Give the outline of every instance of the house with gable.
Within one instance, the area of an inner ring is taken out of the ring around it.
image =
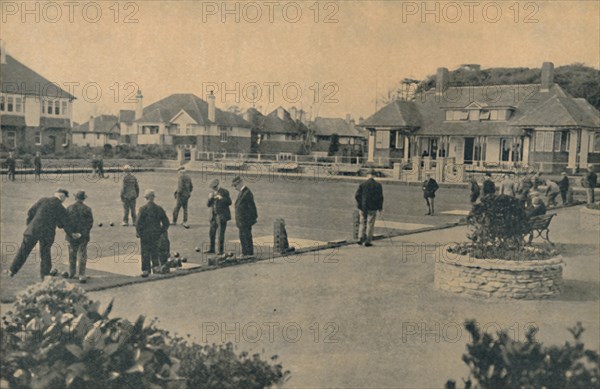
[[[149,144],[174,145],[185,155],[195,156],[197,152],[236,153],[250,153],[251,135],[250,124],[241,117],[229,112],[221,110],[215,107],[215,97],[212,93],[207,96],[207,102],[194,95],[181,93],[168,96],[144,108],[139,115],[133,122],[136,127],[135,137],[137,145]]]
[[[243,115],[244,119],[250,123],[252,127],[252,147],[253,153],[268,154],[277,154],[281,153],[300,154],[310,152],[310,144],[307,144],[308,128],[301,120],[297,118],[298,111],[293,107],[288,111],[280,106],[267,115],[264,115],[254,108],[248,109]]]
[[[114,115],[101,115],[94,117],[92,115],[88,121],[72,128],[71,133],[72,143],[79,146],[102,147],[107,144],[115,146],[119,143],[120,135],[119,118]]]
[[[3,147],[10,150],[21,148],[31,152],[44,148],[52,153],[61,150],[69,145],[69,131],[72,125],[73,101],[75,97],[8,54],[4,46],[4,41],[0,41],[0,126],[1,132],[0,141]]]
[[[334,134],[338,136],[339,144],[339,149],[336,154],[343,157],[361,157],[363,154],[363,150],[366,139],[365,131],[361,128],[356,126],[354,119],[348,114],[345,119],[341,118],[317,117],[310,123],[311,131],[312,129],[315,143],[312,148],[313,153],[321,153],[327,156],[331,142],[332,137]]]
[[[497,167],[510,169],[519,166],[532,166],[543,172],[576,171],[586,167],[588,163],[600,164],[600,112],[583,99],[573,98],[554,82],[554,65],[547,61],[542,65],[541,84],[476,86],[450,86],[448,68],[437,69],[435,89],[425,91],[410,101],[394,101],[363,121],[359,126],[368,131],[368,161],[375,164],[388,165],[394,162],[407,162],[420,159],[441,160],[478,169]]]

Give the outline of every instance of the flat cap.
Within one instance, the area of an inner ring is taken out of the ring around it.
[[[69,197],[69,193],[68,190],[61,188],[60,188],[56,190],[56,193],[62,193],[66,196],[64,197]]]

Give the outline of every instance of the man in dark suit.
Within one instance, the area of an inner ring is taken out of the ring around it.
[[[423,187],[422,188],[425,200],[428,207],[428,212],[424,215],[429,215],[434,216],[434,202],[436,191],[440,188],[436,181],[430,174],[426,174],[426,179],[423,183]]]
[[[587,167],[587,173],[581,181],[584,188],[586,188],[587,202],[589,204],[593,204],[595,201],[595,195],[594,190],[597,184],[597,176],[593,169],[593,165],[589,164]]]
[[[186,172],[184,166],[178,168],[178,185],[177,189],[175,193],[176,205],[173,212],[173,216],[172,223],[176,225],[180,209],[183,207],[183,227],[188,228],[190,227],[187,223],[188,217],[188,201],[190,196],[193,189],[192,180]]]
[[[239,230],[239,235],[242,251],[242,255],[240,259],[250,259],[254,257],[252,234],[252,227],[257,221],[257,211],[252,192],[244,184],[242,179],[238,176],[232,180],[232,184],[239,193],[235,203],[236,223]]]
[[[559,187],[560,193],[562,200],[563,205],[565,205],[568,203],[568,199],[569,185],[570,184],[568,176],[566,172],[562,172],[561,175],[561,179],[557,182]]]
[[[74,232],[80,233],[80,237],[77,239],[66,233],[66,239],[69,244],[69,278],[76,278],[77,262],[79,265],[79,272],[78,274],[80,283],[85,283],[87,279],[85,274],[87,259],[87,248],[90,238],[90,232],[93,226],[93,216],[91,208],[83,203],[87,196],[83,190],[79,190],[75,196],[76,202],[67,208],[67,212],[69,217],[69,222]]]
[[[485,174],[485,178],[483,182],[483,186],[482,190],[483,192],[483,196],[496,194],[495,193],[496,191],[496,187],[494,181],[492,180],[491,173],[487,172]]]
[[[134,226],[136,223],[136,200],[139,196],[139,187],[138,182],[134,175],[131,174],[131,168],[128,164],[123,167],[125,174],[120,195],[124,211],[122,226],[128,226],[129,213],[131,213],[132,223]]]
[[[34,158],[34,172],[36,181],[39,181],[40,179],[41,174],[42,170],[42,164],[41,159],[40,152],[36,152],[36,154]]]
[[[136,235],[140,239],[142,266],[142,277],[148,277],[152,269],[155,274],[160,272],[160,258],[159,243],[162,236],[167,233],[169,226],[169,220],[163,208],[155,203],[155,193],[153,189],[149,189],[144,192],[147,203],[139,209],[136,230]]]
[[[59,189],[55,192],[53,197],[42,198],[29,209],[26,222],[27,227],[23,235],[23,241],[14,259],[8,272],[11,277],[18,273],[36,244],[40,242],[40,254],[41,258],[40,267],[40,274],[42,279],[50,273],[52,265],[51,260],[51,248],[55,238],[55,231],[56,227],[64,229],[67,234],[76,239],[82,236],[78,233],[73,231],[70,225],[68,215],[66,210],[62,204],[69,194],[67,190],[63,189]]]
[[[229,192],[225,189],[220,187],[219,179],[213,179],[210,184],[211,191],[208,198],[207,207],[211,208],[210,215],[210,229],[209,233],[210,243],[210,248],[204,253],[215,253],[215,239],[218,231],[218,255],[222,255],[224,252],[224,240],[227,223],[231,218],[230,210],[229,208],[232,203]]]
[[[9,152],[9,154],[6,160],[5,161],[5,165],[7,169],[8,180],[13,181],[15,181],[16,167],[16,161],[14,157],[13,152]]]
[[[377,215],[377,211],[382,212],[383,206],[383,194],[382,185],[374,180],[375,171],[371,170],[368,175],[368,179],[364,182],[360,184],[355,194],[355,198],[360,214],[360,230],[359,234],[360,238],[359,244],[364,244],[366,248],[372,246],[372,242],[373,232]]]

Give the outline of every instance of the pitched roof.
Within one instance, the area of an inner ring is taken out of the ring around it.
[[[268,115],[264,115],[254,108],[249,108],[244,115],[247,121],[251,123],[252,127],[260,133],[295,134],[307,133],[308,129],[300,120],[293,120],[288,112],[284,109],[284,120],[280,119],[277,113],[277,109],[272,112]]]
[[[335,118],[317,117],[311,124],[311,128],[315,130],[315,135],[320,136],[330,136],[334,134],[343,137],[365,137],[365,135],[355,126],[353,122],[348,123],[345,119],[339,118]]]
[[[542,90],[540,85],[514,85],[449,87],[442,96],[437,96],[433,89],[417,96],[411,101],[394,101],[383,108],[359,125],[361,127],[404,128],[417,129],[419,135],[433,135],[481,136],[488,134],[503,136],[521,135],[523,126],[565,126],[600,127],[599,111],[582,99],[575,99],[562,90],[558,84],[554,84],[549,90]],[[480,107],[486,109],[498,108],[509,109],[512,113],[507,121],[476,120],[446,121],[446,110],[466,110]]]
[[[94,124],[93,131],[90,131],[90,120],[73,128],[72,131],[74,133],[119,133],[118,124],[118,120],[117,116],[113,115],[100,115],[93,118]]]
[[[128,124],[132,123],[135,119],[135,111],[133,110],[120,110],[119,115],[119,122],[128,123]]]
[[[527,112],[512,124],[516,126],[553,126],[576,127],[600,127],[600,112],[584,100],[567,97],[553,96],[531,111]]]
[[[167,123],[183,110],[200,125],[205,125],[214,124],[208,118],[208,103],[193,94],[173,94],[144,108],[142,117],[134,122],[153,123],[161,122]],[[215,124],[222,126],[241,127],[250,127],[250,124],[242,118],[232,113],[215,108]]]
[[[415,103],[411,101],[405,101],[397,100],[382,108],[374,114],[363,121],[360,125],[360,127],[408,127],[412,128],[421,126],[421,121],[420,114]]]
[[[8,93],[49,97],[57,98],[55,97],[74,99],[76,98],[65,91],[56,84],[50,81],[7,54],[6,57],[6,63],[0,64],[0,78],[1,92]]]

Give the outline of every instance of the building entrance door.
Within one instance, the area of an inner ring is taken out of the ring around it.
[[[474,140],[476,140],[472,137],[468,137],[464,139],[464,164],[472,164],[473,160],[474,144]]]

